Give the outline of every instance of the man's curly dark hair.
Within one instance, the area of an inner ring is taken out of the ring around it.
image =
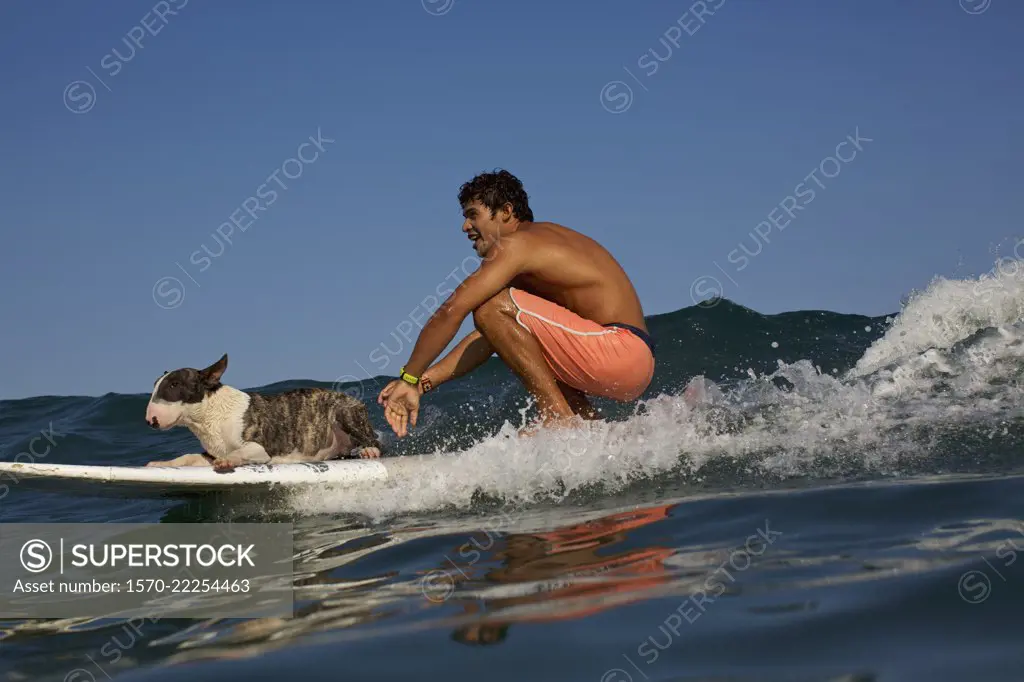
[[[506,170],[499,169],[493,172],[479,174],[470,181],[463,184],[460,188],[458,198],[460,205],[464,207],[474,201],[479,201],[489,209],[492,215],[506,203],[512,203],[513,213],[518,220],[526,222],[534,222],[533,213],[529,206],[527,194],[518,178]]]

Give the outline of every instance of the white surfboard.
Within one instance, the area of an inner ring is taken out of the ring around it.
[[[230,473],[219,473],[205,466],[182,467],[108,466],[44,463],[0,462],[0,483],[6,486],[53,492],[71,492],[93,496],[140,497],[191,497],[231,491],[267,492],[308,487],[350,487],[386,481],[398,470],[407,468],[416,460],[414,467],[426,464],[421,455],[378,459],[350,459],[311,463],[265,464],[240,466]]]

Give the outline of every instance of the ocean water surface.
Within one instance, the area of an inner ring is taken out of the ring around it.
[[[438,679],[635,681],[662,680],[1024,680],[1024,560],[1024,465],[1021,373],[1024,368],[1024,268],[1000,267],[978,280],[937,279],[892,315],[874,318],[812,310],[767,316],[723,300],[649,318],[659,351],[656,380],[639,405],[600,404],[608,419],[574,432],[545,432],[522,440],[515,433],[532,413],[525,392],[497,361],[427,397],[414,437],[388,443],[391,455],[438,453],[438,465],[418,480],[351,491],[314,490],[281,498],[191,501],[116,499],[38,493],[0,477],[0,522],[143,522],[288,521],[294,523],[295,614],[290,618],[126,620],[106,617],[0,621],[0,678],[7,680],[363,680]],[[0,460],[15,460],[40,433],[52,440],[41,462],[129,465],[196,449],[196,439],[184,429],[154,434],[141,419],[153,377],[139,377],[140,394],[91,397],[46,396],[0,402]],[[379,431],[389,433],[374,397],[386,378],[342,387],[367,400]],[[286,382],[258,389],[271,392],[324,382]]]

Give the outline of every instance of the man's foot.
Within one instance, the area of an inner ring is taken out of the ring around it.
[[[517,435],[521,437],[530,437],[535,435],[540,428],[551,429],[580,428],[583,424],[584,418],[578,415],[567,417],[552,415],[548,415],[540,425],[535,424],[525,427],[519,430]]]

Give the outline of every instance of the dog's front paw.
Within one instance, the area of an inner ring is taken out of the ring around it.
[[[359,452],[359,458],[379,458],[381,453],[379,449],[375,447],[368,447],[362,448]]]
[[[219,473],[229,473],[235,471],[235,464],[227,460],[220,458],[216,458],[213,464],[213,470]]]

